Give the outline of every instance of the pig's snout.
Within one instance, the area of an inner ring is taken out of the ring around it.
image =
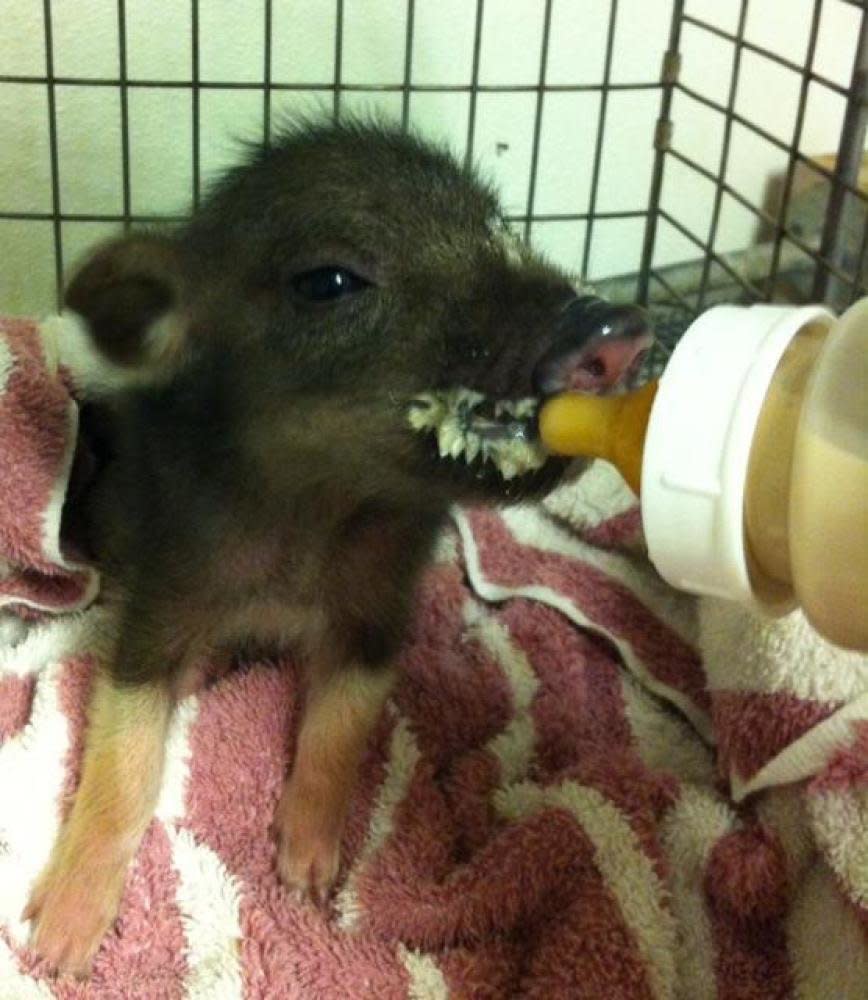
[[[626,383],[635,374],[654,340],[646,314],[641,308],[631,305],[614,305],[594,297],[587,296],[571,300],[563,310],[553,342],[536,364],[533,374],[534,392],[543,397],[570,391],[598,394],[609,392]]]

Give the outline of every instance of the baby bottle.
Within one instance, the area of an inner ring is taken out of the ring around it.
[[[744,601],[776,616],[800,606],[815,629],[835,645],[868,652],[868,301],[865,297],[837,319],[823,307],[717,306],[700,315],[680,340],[661,379],[625,396],[604,398],[574,394],[558,395],[545,403],[538,418],[542,443],[553,453],[604,458],[614,463],[639,497],[650,558],[664,579],[681,590]]]

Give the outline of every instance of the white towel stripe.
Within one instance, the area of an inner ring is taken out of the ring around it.
[[[868,981],[868,949],[865,945],[865,936],[853,909],[846,904],[836,884],[834,875],[823,865],[817,864],[796,887],[797,892],[787,923],[787,935],[792,964],[795,1000],[865,1000]]]
[[[415,739],[405,719],[398,715],[391,735],[389,753],[385,776],[379,790],[372,814],[366,839],[359,856],[349,873],[345,883],[336,896],[335,905],[338,916],[338,925],[345,930],[351,930],[356,927],[361,916],[361,906],[357,893],[357,882],[360,873],[393,832],[394,811],[405,796],[421,755]]]
[[[36,980],[18,969],[16,959],[4,941],[0,938],[0,997],[4,1000],[53,1000],[55,995],[46,982]]]
[[[53,663],[37,678],[30,720],[24,729],[0,746],[0,863],[0,923],[6,925],[14,942],[19,945],[26,942],[30,926],[19,918],[28,898],[30,887],[47,861],[60,826],[59,804],[65,776],[64,764],[69,747],[69,725],[60,707],[58,686],[63,667]]]
[[[828,862],[839,879],[843,891],[868,912],[868,788],[855,786],[829,791],[807,796],[808,806],[813,819],[813,827],[820,846]]]
[[[680,931],[677,943],[676,958],[679,983],[691,985],[691,1000],[713,1000],[717,997],[714,942],[704,891],[704,875],[711,850],[719,839],[733,829],[736,822],[734,814],[727,804],[709,790],[685,785],[676,804],[664,818],[661,834],[670,865],[671,904]]]
[[[450,994],[443,974],[430,955],[406,948],[403,944],[398,944],[397,955],[407,971],[409,977],[408,992],[408,1000],[448,1000]]]
[[[154,814],[165,823],[176,822],[184,816],[186,811],[186,789],[189,778],[189,764],[190,758],[189,735],[198,713],[199,699],[193,694],[180,702],[174,712],[167,735],[164,770],[158,803]]]
[[[234,1000],[242,997],[242,975],[239,954],[242,933],[239,920],[240,898],[236,881],[217,854],[209,846],[197,842],[189,830],[174,825],[186,815],[186,791],[189,778],[190,751],[189,737],[199,711],[199,698],[193,694],[179,703],[172,718],[167,736],[165,768],[155,816],[164,823],[171,847],[172,862],[179,875],[176,898],[185,934],[188,972],[184,983],[186,1000]]]
[[[544,507],[555,515],[565,520],[576,530],[592,528],[633,508],[638,501],[614,466],[604,461],[596,460],[582,473],[578,482],[568,480],[545,498],[542,503]]]
[[[853,736],[851,721],[868,720],[868,693],[850,703],[843,706],[833,714],[807,731],[803,736],[788,745],[767,763],[747,781],[742,781],[736,772],[730,777],[734,801],[739,802],[759,790],[777,785],[785,785],[808,778],[822,771],[833,753],[852,742]]]
[[[634,745],[644,763],[654,772],[664,771],[676,775],[680,780],[712,786],[715,780],[716,773],[713,753],[692,728],[679,714],[667,710],[663,701],[648,691],[628,671],[620,670],[622,698]]]
[[[660,578],[646,559],[638,559],[629,553],[595,546],[566,531],[555,522],[541,514],[539,508],[534,506],[517,506],[503,510],[500,515],[518,544],[554,554],[571,558],[594,567],[625,586],[662,621],[691,645],[696,647],[699,634],[696,601],[689,596],[678,592]]]
[[[504,587],[489,581],[483,572],[473,533],[465,514],[459,510],[454,512],[464,546],[467,569],[473,588],[480,597],[487,600],[499,602],[511,597],[521,596],[537,600],[559,611],[575,624],[593,633],[607,638],[617,650],[623,661],[645,687],[669,701],[680,709],[706,741],[711,742],[711,723],[707,715],[686,695],[655,678],[647,669],[630,644],[616,637],[609,631],[590,621],[575,604],[563,595],[545,586]]]
[[[495,805],[504,816],[516,820],[552,807],[566,809],[575,817],[594,844],[595,863],[618,904],[622,915],[636,942],[655,998],[671,998],[675,996],[675,954],[678,933],[673,915],[664,903],[667,893],[652,864],[621,811],[595,789],[569,781],[557,786],[542,788],[528,781],[495,794]]]
[[[15,359],[7,341],[5,338],[0,337],[0,393],[5,391],[8,379],[11,373],[15,363]]]
[[[186,937],[188,973],[185,982],[185,999],[193,1000],[241,1000],[243,986],[240,958],[242,935],[239,919],[240,901],[238,888],[234,879],[215,852],[204,844],[198,843],[187,829],[175,829],[169,826],[167,832],[172,848],[172,859],[179,876],[176,896]]]
[[[539,681],[523,651],[513,642],[508,630],[495,618],[491,616],[476,602],[469,600],[464,604],[464,619],[470,635],[476,638],[499,665],[510,687],[513,703],[513,716],[504,728],[489,741],[487,748],[499,762],[502,783],[507,784],[525,777],[532,760],[536,739],[535,725],[529,710],[539,688]]]
[[[0,648],[0,675],[9,674],[22,677],[38,674],[50,664],[61,659],[68,660],[74,657],[83,655],[103,661],[109,656],[116,634],[117,620],[116,611],[102,606],[89,608],[86,612],[49,618],[37,624],[30,624],[24,632],[19,632],[16,644]]]

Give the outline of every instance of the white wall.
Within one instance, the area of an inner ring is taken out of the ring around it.
[[[61,206],[69,214],[121,213],[122,206],[120,103],[116,87],[56,87]],[[143,215],[184,212],[192,187],[190,90],[181,87],[129,89],[132,210]],[[545,99],[536,212],[587,212],[600,99],[599,92],[549,94]],[[46,93],[41,85],[1,84],[0,89],[0,211],[51,211]],[[652,90],[610,93],[597,211],[641,210],[646,206],[660,93]],[[535,94],[480,94],[475,149],[481,167],[499,183],[509,212],[524,212],[530,163]],[[263,0],[200,0],[200,76],[207,81],[260,81],[263,70]],[[404,75],[405,0],[345,0],[342,76],[346,83],[400,83]],[[328,83],[333,78],[335,6],[331,0],[274,0],[272,65],[274,82]],[[191,52],[189,4],[175,0],[127,0],[128,74],[133,79],[189,80]],[[52,0],[56,75],[116,79],[118,71],[117,0]],[[471,73],[475,0],[416,0],[413,81],[428,84],[467,84]],[[544,0],[487,0],[479,73],[482,84],[537,82]],[[41,312],[53,307],[52,224],[0,220],[0,308],[7,312]],[[600,83],[602,76],[610,0],[554,0],[548,83]],[[671,0],[619,0],[612,71],[614,83],[656,82],[669,30]],[[262,91],[216,90],[201,92],[201,158],[205,181],[236,157],[235,138],[257,138],[262,132]],[[799,77],[746,52],[736,108],[784,140],[790,138]],[[46,70],[41,0],[0,0],[0,74],[40,75]],[[801,64],[804,59],[811,0],[753,0],[747,36]],[[719,101],[727,94],[732,45],[686,24],[682,41],[684,82]],[[826,0],[816,66],[820,72],[846,84],[853,56],[858,12],[840,0]],[[596,222],[590,268],[592,278],[637,269],[644,222],[633,219]],[[768,144],[736,126],[728,178],[746,197],[760,201],[769,175],[785,167],[785,157]],[[721,123],[717,114],[680,93],[675,99],[675,145],[713,170],[718,168]],[[410,121],[423,131],[464,149],[469,101],[467,93],[413,94]],[[705,237],[713,192],[709,183],[670,162],[662,203],[696,233]],[[843,107],[841,99],[812,85],[802,149],[811,154],[835,151]],[[570,268],[579,266],[585,230],[584,222],[539,223],[532,234],[535,242]],[[755,219],[726,198],[718,243],[726,250],[745,245],[754,238]],[[97,222],[63,223],[64,259],[67,265],[116,226]],[[739,0],[688,0],[688,10],[730,31],[734,26]],[[658,263],[695,257],[696,249],[664,222],[659,233]],[[325,91],[274,92],[273,110],[331,106]],[[349,93],[342,106],[400,114],[401,96]]]

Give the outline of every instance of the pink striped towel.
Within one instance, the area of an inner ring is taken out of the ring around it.
[[[295,902],[278,883],[268,828],[284,771],[297,700],[294,663],[254,662],[183,700],[173,724],[160,806],[130,874],[118,924],[105,941],[88,984],[52,979],[28,951],[20,911],[57,831],[61,801],[75,786],[89,678],[113,628],[92,571],[72,559],[60,543],[60,513],[75,444],[75,395],[112,376],[84,356],[74,323],[66,319],[48,324],[0,323],[0,678],[0,1000],[43,998],[501,998],[868,998],[868,660],[825,646],[797,615],[769,624],[733,607],[687,599],[665,588],[642,557],[638,515],[621,481],[603,464],[538,507],[458,511],[420,590],[413,633],[402,656],[403,677],[372,742],[356,793],[336,893],[325,913]],[[41,613],[35,622],[12,613],[28,607]]]

